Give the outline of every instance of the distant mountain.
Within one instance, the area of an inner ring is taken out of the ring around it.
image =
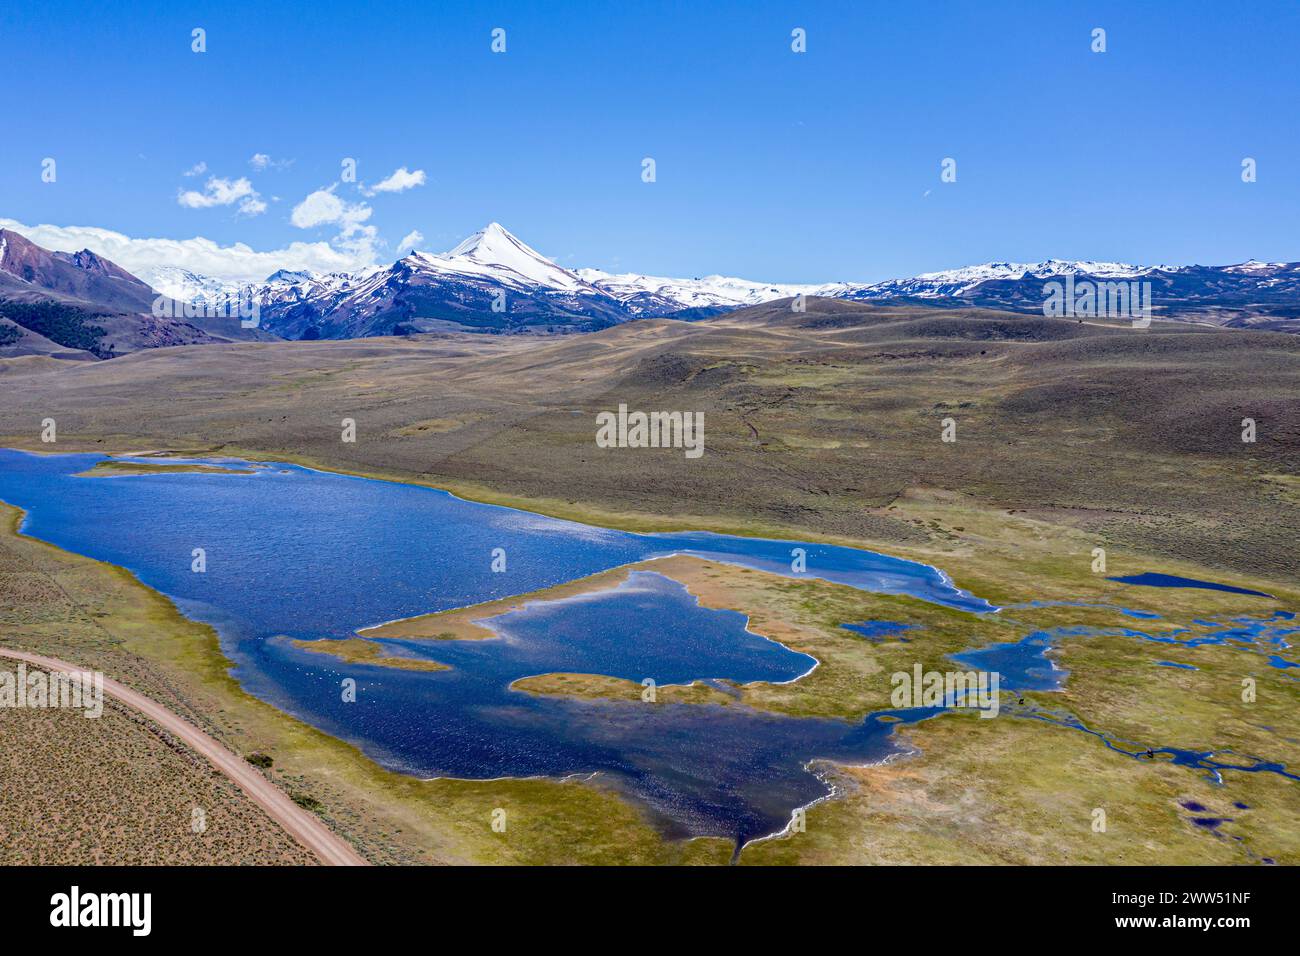
[[[269,283],[281,283],[296,284],[310,280],[313,276],[311,272],[281,269],[272,274],[266,281]]]
[[[159,293],[137,277],[88,249],[73,253],[49,251],[11,230],[0,229],[0,318],[6,331],[0,335],[0,355],[56,354],[63,349],[82,357],[106,358],[144,348],[216,342],[255,337],[259,333],[241,329],[237,320],[175,317],[177,311],[164,296],[165,308],[159,307]]]
[[[0,296],[23,301],[41,298],[54,298],[91,304],[98,308],[115,312],[149,311],[156,294],[149,286],[116,265],[88,250],[72,253],[48,251],[11,230],[0,229]]]
[[[854,300],[909,299],[944,305],[971,305],[1041,315],[1051,282],[1061,282],[1067,277],[1098,282],[1150,282],[1153,317],[1206,323],[1224,327],[1300,332],[1300,263],[1265,263],[1254,261],[1225,266],[1140,266],[1108,262],[1050,260],[1032,264],[993,263],[843,289],[836,297]]]
[[[47,334],[58,326],[35,316],[27,328],[60,344],[96,340],[96,354],[111,354],[140,347],[246,338],[339,339],[445,330],[465,330],[502,333],[591,331],[638,318],[698,319],[743,307],[801,295],[859,301],[898,300],[942,308],[974,306],[1041,315],[1053,281],[1150,282],[1154,317],[1244,327],[1300,332],[1300,263],[1249,262],[1226,266],[1142,266],[1116,262],[1052,260],[1034,263],[995,262],[874,283],[772,284],[717,275],[694,278],[674,278],[565,268],[525,244],[498,223],[491,223],[446,253],[413,252],[391,264],[354,274],[315,274],[281,269],[259,283],[234,284],[169,265],[149,270],[142,281],[92,252],[51,253],[10,232],[0,230],[0,300],[50,300],[101,315],[134,315],[134,322],[99,321],[101,336]],[[229,319],[188,315],[179,325],[140,322],[159,294],[184,305],[203,308],[239,297],[257,303],[260,327],[250,332]]]
[[[1050,281],[1089,280],[1097,282],[1150,282],[1154,317],[1208,323],[1225,327],[1244,327],[1300,332],[1300,263],[1265,263],[1254,261],[1228,266],[1140,266],[1114,262],[1052,260],[1035,263],[998,262],[873,283],[768,284],[717,276],[694,279],[671,279],[630,274],[613,275],[585,268],[577,273],[591,284],[616,296],[627,310],[641,317],[673,315],[684,309],[731,309],[799,295],[846,299],[855,301],[894,300],[916,301],[941,307],[977,306],[1042,315]]]
[[[687,310],[704,310],[723,311],[799,295],[834,295],[844,284],[820,285],[773,284],[714,275],[695,279],[681,279],[631,274],[611,274],[593,269],[579,269],[576,274],[596,288],[616,298],[625,310],[637,317],[661,317]]]
[[[264,328],[285,338],[350,338],[456,328],[484,331],[580,331],[606,327],[633,317],[612,295],[541,255],[494,222],[442,255],[413,252],[388,267],[357,275],[333,274],[286,282],[280,272],[251,292],[261,307]]]
[[[218,301],[231,292],[237,292],[239,287],[218,279],[200,275],[177,266],[161,266],[141,272],[141,278],[156,292],[182,303],[193,303],[209,301]],[[310,277],[308,273],[297,273],[299,282]]]
[[[252,292],[262,306],[265,327],[286,338],[340,338],[458,328],[482,331],[586,331],[637,318],[671,317],[693,319],[797,295],[839,298],[857,301],[899,299],[941,307],[980,306],[1040,315],[1053,280],[1150,281],[1155,317],[1207,322],[1218,325],[1300,331],[1300,264],[1250,262],[1231,266],[1140,266],[1117,262],[1051,260],[1035,263],[998,262],[874,283],[837,282],[818,284],[766,283],[717,275],[685,279],[587,269],[567,270],[530,247],[495,222],[442,255],[414,252],[388,267],[353,276],[338,274],[301,279],[281,272]]]

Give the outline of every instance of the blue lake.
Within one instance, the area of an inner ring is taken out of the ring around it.
[[[1035,632],[1016,642],[993,644],[983,648],[950,655],[951,659],[965,667],[998,672],[1000,685],[1004,689],[1017,692],[1036,691],[1050,692],[1060,690],[1069,672],[1059,667],[1047,656],[1058,638],[1076,633],[1084,633],[1086,629],[1057,628],[1050,631]]]
[[[1188,588],[1214,590],[1238,594],[1269,598],[1273,596],[1264,592],[1213,582],[1154,572],[1145,572],[1137,575],[1114,577],[1107,579],[1132,585],[1171,588]]]
[[[818,661],[747,630],[747,616],[737,611],[704,609],[681,583],[652,572],[638,571],[618,586],[572,598],[527,604],[523,609],[484,619],[485,624],[502,636],[502,640],[440,642],[389,640],[383,642],[482,675],[494,672],[496,681],[508,683],[519,677],[549,672],[601,674],[636,681],[651,678],[658,684],[686,684],[698,680],[789,682],[808,673]]]
[[[574,701],[515,692],[508,685],[520,677],[566,670],[669,684],[701,680],[789,681],[807,672],[816,661],[748,631],[742,613],[700,608],[683,587],[655,573],[634,573],[623,586],[565,602],[534,603],[490,621],[498,637],[480,641],[389,641],[395,653],[436,658],[453,669],[431,673],[346,663],[296,647],[291,639],[342,638],[381,622],[529,592],[637,561],[683,553],[795,577],[816,577],[872,591],[900,594],[978,614],[995,608],[956,587],[936,568],[865,551],[815,543],[740,538],[709,533],[632,534],[466,501],[445,492],[282,465],[255,465],[253,475],[183,474],[77,477],[103,455],[35,455],[0,449],[0,499],[28,511],[23,532],[79,553],[129,568],[146,584],[172,597],[189,617],[214,625],[238,680],[248,691],[360,748],[383,765],[412,775],[476,778],[597,773],[632,796],[671,835],[723,835],[740,842],[784,828],[792,810],[830,792],[808,766],[819,758],[852,764],[879,760],[895,751],[890,735],[897,721],[923,719],[932,709],[877,714],[858,722],[781,717],[741,707]],[[347,676],[357,681],[357,702],[344,703],[339,684]],[[794,547],[806,550],[807,573],[790,572]],[[205,573],[190,570],[196,548],[205,551]],[[506,571],[492,571],[494,549],[505,550]]]

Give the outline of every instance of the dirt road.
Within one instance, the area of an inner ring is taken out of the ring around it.
[[[369,865],[345,841],[334,833],[314,814],[302,808],[251,765],[210,736],[149,698],[113,680],[104,678],[103,688],[105,693],[140,713],[182,741],[207,759],[301,844],[312,852],[326,865]],[[0,657],[20,660],[45,670],[69,673],[84,673],[85,669],[76,667],[63,661],[23,651],[0,648]]]

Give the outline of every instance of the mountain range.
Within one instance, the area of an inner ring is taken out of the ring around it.
[[[42,353],[67,357],[109,357],[142,348],[252,339],[334,339],[453,330],[504,333],[581,332],[642,318],[698,319],[739,308],[802,295],[862,301],[895,299],[936,308],[981,307],[1041,315],[1050,281],[1150,281],[1155,317],[1217,325],[1300,332],[1300,263],[1249,262],[1225,266],[1139,266],[1113,262],[1049,260],[1037,263],[998,262],[874,283],[772,284],[715,275],[685,279],[565,268],[525,244],[498,223],[491,223],[446,253],[411,252],[390,265],[352,274],[315,274],[281,269],[261,283],[235,284],[165,265],[136,276],[88,250],[73,253],[48,251],[10,230],[0,230],[0,354]],[[247,329],[218,306],[236,301],[257,306],[258,326]]]
[[[259,330],[241,328],[238,322],[199,316],[182,320],[171,316],[180,309],[158,309],[159,295],[149,284],[87,248],[75,253],[47,251],[14,231],[0,228],[0,355],[44,354],[62,358],[107,358],[144,348],[232,341],[253,338],[271,339],[275,337]]]

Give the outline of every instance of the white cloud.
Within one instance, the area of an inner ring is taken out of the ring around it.
[[[268,204],[255,196],[246,198],[239,204],[239,212],[244,215],[253,216],[266,212]]]
[[[364,203],[350,203],[336,195],[337,183],[312,192],[293,208],[290,218],[291,223],[299,228],[308,229],[327,225],[336,226],[339,230],[333,244],[359,259],[373,261],[379,243],[375,226],[365,224],[372,214],[372,208]]]
[[[399,253],[404,250],[409,249],[413,250],[424,241],[425,237],[419,230],[413,230],[402,238],[396,247]]]
[[[312,192],[293,208],[290,219],[291,223],[299,228],[307,229],[325,225],[337,225],[346,235],[355,232],[358,226],[370,218],[373,209],[364,203],[349,203],[336,195],[337,183],[329,187]]]
[[[363,195],[372,196],[379,192],[399,192],[426,184],[426,173],[422,170],[409,171],[405,166],[398,168],[389,176],[370,188],[362,188]]]
[[[201,175],[206,172],[208,168],[205,161],[201,161],[182,174],[184,177],[191,177]]]
[[[260,196],[246,177],[233,180],[214,176],[207,179],[203,191],[191,190],[178,191],[177,201],[181,206],[194,209],[210,208],[218,206],[226,206],[239,202],[241,214],[256,215],[266,210],[266,204],[260,201]]]
[[[263,171],[269,168],[280,170],[286,169],[293,164],[294,160],[274,160],[270,155],[258,152],[254,154],[248,161],[249,165],[256,171]]]
[[[344,202],[333,193],[334,186],[311,193],[292,209],[290,220],[294,226],[305,229],[336,222],[341,218]]]
[[[358,259],[372,262],[376,259],[378,246],[382,245],[378,239],[377,228],[372,225],[361,226],[353,225],[346,228],[335,240],[335,245]]]
[[[357,227],[352,238],[332,244],[328,242],[295,242],[278,249],[258,251],[243,243],[224,246],[201,236],[189,239],[133,238],[111,230],[87,226],[26,225],[11,219],[0,218],[0,228],[11,229],[47,249],[70,252],[88,249],[116,263],[134,274],[145,277],[162,266],[174,266],[230,282],[260,282],[278,269],[301,270],[322,273],[364,271],[376,262],[374,227]]]

